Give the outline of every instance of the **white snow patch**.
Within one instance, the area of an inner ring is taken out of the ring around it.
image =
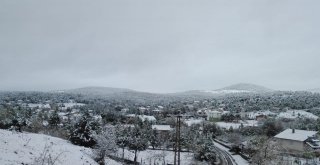
[[[96,165],[97,163],[89,156],[92,152],[90,149],[83,147],[73,145],[67,141],[62,139],[40,134],[11,132],[12,131],[2,130],[0,129],[0,165],[19,164],[34,164],[36,159],[40,158],[42,153],[44,153],[45,149],[48,148],[47,157],[48,159],[49,155],[53,158],[57,158],[56,165],[69,165],[75,163],[81,165],[87,164]]]
[[[285,112],[281,112],[278,116],[280,118],[292,119],[299,118],[307,118],[317,120],[319,117],[311,113],[307,112],[303,110],[289,110]]]
[[[161,164],[165,162],[165,164],[173,164],[174,160],[174,153],[173,151],[153,150],[147,149],[149,150],[142,151],[138,153],[137,161],[143,164],[152,164],[156,163],[157,164]],[[181,152],[180,156],[181,158],[181,164],[186,165],[191,165],[194,159],[194,154],[189,152]],[[125,149],[125,153],[124,155],[125,159],[134,160],[134,152],[129,151]],[[117,155],[117,156],[121,158],[122,153],[122,149],[119,149]]]

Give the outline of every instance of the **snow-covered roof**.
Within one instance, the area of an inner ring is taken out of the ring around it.
[[[215,110],[207,110],[206,113],[218,113],[222,114],[222,112]]]
[[[152,129],[154,129],[162,131],[170,131],[171,129],[170,125],[152,125]]]
[[[190,126],[194,124],[199,124],[205,121],[202,119],[190,119],[188,120],[183,121],[189,126]]]
[[[134,114],[129,114],[125,116],[129,117],[136,117],[136,115]]]
[[[130,117],[137,117],[143,121],[147,120],[150,121],[156,121],[156,118],[154,116],[142,115],[129,114],[125,116]]]
[[[150,121],[156,121],[156,118],[153,116],[142,115],[138,115],[139,118],[143,121],[147,120]]]
[[[315,131],[298,130],[296,129],[294,130],[294,134],[292,130],[293,129],[287,129],[282,132],[276,135],[275,138],[285,139],[290,140],[300,141],[304,141],[308,139],[308,137],[311,137],[318,133]]]

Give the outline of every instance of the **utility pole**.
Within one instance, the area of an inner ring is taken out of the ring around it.
[[[180,136],[181,120],[181,113],[179,110],[179,114],[175,117],[177,117],[176,120],[176,131],[175,144],[174,148],[175,152],[174,159],[174,165],[180,165],[180,153],[181,149],[180,142],[181,138],[180,140]]]

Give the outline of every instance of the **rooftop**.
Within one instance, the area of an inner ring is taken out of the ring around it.
[[[315,135],[316,133],[317,135],[317,131],[313,131],[299,130],[295,129],[294,134],[292,130],[293,129],[287,129],[282,132],[276,135],[275,138],[285,139],[290,140],[300,141],[304,141],[308,139],[308,137],[311,137]]]
[[[154,129],[162,131],[170,131],[171,129],[170,125],[152,125],[152,129]]]

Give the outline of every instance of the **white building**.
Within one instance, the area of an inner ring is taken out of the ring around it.
[[[229,111],[217,110],[206,110],[205,112],[207,116],[207,120],[209,120],[213,118],[220,119],[222,115],[229,113]]]

